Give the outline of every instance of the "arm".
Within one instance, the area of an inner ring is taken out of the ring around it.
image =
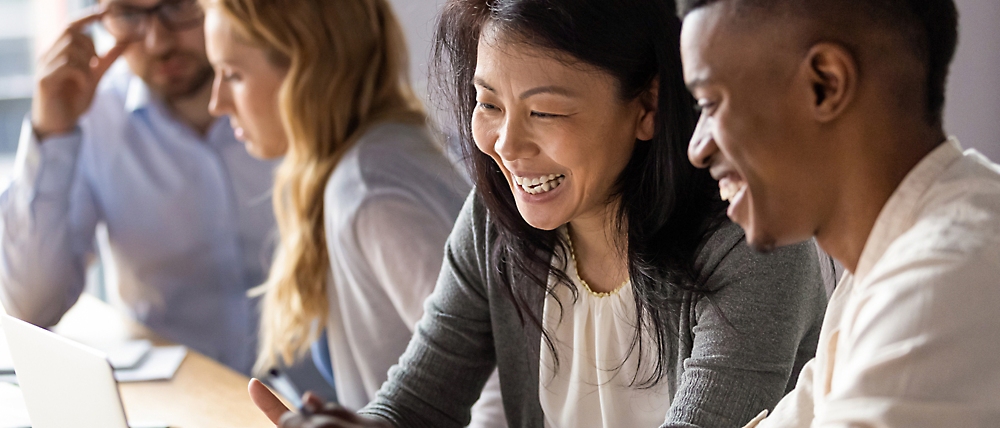
[[[486,274],[485,210],[471,196],[466,202],[446,246],[444,262],[434,291],[424,305],[425,312],[405,353],[389,373],[389,379],[379,392],[376,399],[360,413],[386,418],[397,426],[447,428],[464,426],[470,422],[470,410],[495,367],[495,354],[491,329],[490,311],[485,282]]]
[[[29,121],[24,122],[14,177],[10,185],[0,196],[0,300],[11,315],[41,326],[53,326],[76,301],[83,289],[87,260],[93,252],[92,244],[97,220],[97,212],[91,196],[77,168],[77,157],[81,143],[81,136],[78,130],[66,135],[54,136],[41,143],[36,139]]]
[[[424,312],[423,303],[433,291],[441,269],[444,246],[452,226],[417,202],[400,196],[376,197],[368,201],[358,210],[355,230],[356,238],[362,253],[372,269],[380,286],[384,289],[399,315],[412,330]],[[488,381],[480,399],[473,408],[471,428],[506,426],[498,377],[495,372]],[[379,366],[380,372],[370,374],[381,378],[386,370]],[[369,391],[371,397],[375,391]]]
[[[92,40],[84,34],[85,26],[101,18],[102,13],[94,13],[70,23],[53,45],[40,59],[31,117],[23,126],[14,180],[0,198],[0,299],[9,313],[38,325],[54,325],[76,300],[83,288],[85,261],[90,252],[97,218],[92,197],[80,178],[77,159],[81,143],[78,120],[90,106],[102,76],[128,45],[116,45],[103,56],[98,56]]]
[[[417,202],[403,196],[389,195],[370,198],[357,210],[354,230],[355,240],[362,255],[374,274],[379,287],[386,292],[396,311],[412,332],[423,313],[423,303],[433,290],[440,272],[444,246],[452,225],[447,224]]]
[[[691,356],[684,362],[665,427],[723,427],[742,426],[762,410],[772,408],[784,394],[797,359],[804,360],[811,356],[800,355],[800,345],[807,343],[810,354],[815,348],[816,335],[826,303],[826,297],[819,271],[817,254],[811,242],[783,248],[766,255],[753,252],[739,234],[737,243],[730,239],[723,245],[717,241],[704,251],[713,252],[725,251],[721,261],[709,270],[708,287],[719,291],[697,302],[691,329],[693,339]]]

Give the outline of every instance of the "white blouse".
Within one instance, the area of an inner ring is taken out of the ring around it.
[[[579,278],[574,257],[570,259],[565,271],[579,291],[575,302],[570,288],[564,284],[555,287],[554,296],[548,296],[544,302],[543,321],[544,331],[548,332],[556,351],[555,356],[543,337],[540,349],[539,398],[544,415],[546,428],[631,427],[657,427],[663,424],[670,405],[669,387],[666,382],[660,382],[652,388],[644,389],[630,384],[639,384],[648,377],[656,357],[656,349],[651,340],[644,340],[642,363],[643,370],[637,372],[639,357],[639,346],[629,353],[636,329],[635,308],[631,286],[627,282],[611,293],[595,293]],[[549,277],[550,286],[554,284],[555,278]]]

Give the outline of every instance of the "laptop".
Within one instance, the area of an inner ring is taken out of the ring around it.
[[[17,378],[33,428],[129,428],[112,369],[105,355],[98,351],[8,315],[1,314],[2,326],[6,337]]]

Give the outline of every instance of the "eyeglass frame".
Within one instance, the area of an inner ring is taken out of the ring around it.
[[[181,0],[177,1],[165,0],[161,0],[156,5],[149,7],[141,7],[130,5],[125,6],[135,10],[135,13],[142,15],[142,20],[139,26],[140,30],[135,32],[135,37],[124,39],[120,39],[111,29],[109,25],[105,20],[113,17],[108,13],[109,9],[105,7],[105,14],[100,19],[103,27],[114,37],[122,41],[133,41],[140,40],[146,35],[149,30],[149,26],[154,15],[167,30],[174,32],[193,28],[204,23],[204,10],[199,18],[193,19],[188,23],[178,24],[173,22],[164,15],[163,8],[170,3],[174,4],[188,2],[197,4],[197,0]]]

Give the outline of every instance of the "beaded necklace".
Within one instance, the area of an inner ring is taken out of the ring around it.
[[[595,292],[583,278],[579,275],[579,265],[576,258],[574,246],[567,230],[566,235],[571,257],[574,265],[574,274],[577,280],[584,288],[590,294],[598,298],[605,298],[616,294],[622,290],[629,282],[628,278],[621,284],[613,290],[609,292]]]

